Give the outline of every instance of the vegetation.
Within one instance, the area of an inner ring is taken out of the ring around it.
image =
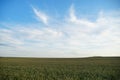
[[[110,58],[102,57],[93,57],[89,58],[0,58],[0,80],[120,80],[120,57],[108,57]]]

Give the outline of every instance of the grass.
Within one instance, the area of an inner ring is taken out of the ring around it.
[[[0,80],[120,80],[120,57],[92,57],[90,58],[0,58]]]

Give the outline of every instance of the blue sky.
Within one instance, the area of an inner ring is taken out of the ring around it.
[[[120,7],[119,5],[120,1],[118,0],[0,0],[0,56],[27,57],[78,57],[99,56],[120,56],[120,49],[119,51],[120,45],[120,27],[119,29],[120,23]]]

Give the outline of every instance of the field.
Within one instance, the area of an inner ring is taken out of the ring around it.
[[[0,80],[120,80],[120,57],[92,57],[90,58],[0,58]]]

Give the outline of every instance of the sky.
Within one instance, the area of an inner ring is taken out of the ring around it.
[[[120,0],[0,0],[0,56],[7,57],[81,57],[100,56],[120,56],[120,4]]]

